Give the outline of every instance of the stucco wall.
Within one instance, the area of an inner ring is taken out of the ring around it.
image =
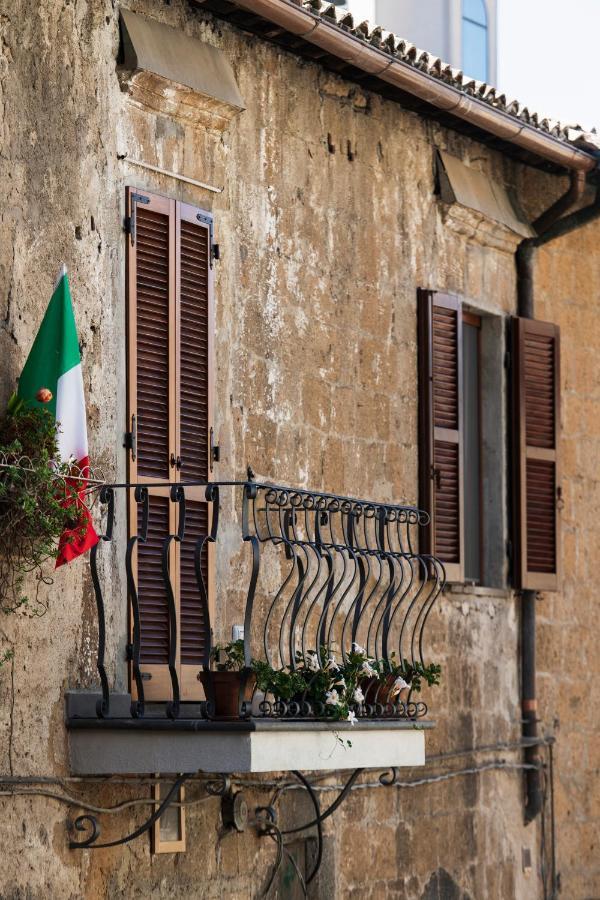
[[[167,5],[149,0],[128,4],[222,48],[232,62],[247,108],[223,135],[209,133],[137,107],[120,90],[115,68],[119,15],[112,2],[13,3],[0,14],[0,317],[3,400],[21,368],[62,260],[68,264],[83,350],[92,456],[108,478],[124,476],[125,238],[122,229],[125,184],[155,190],[212,209],[222,257],[216,271],[216,429],[222,453],[218,477],[241,477],[250,463],[259,477],[383,500],[417,500],[416,287],[456,291],[484,311],[508,315],[516,305],[512,248],[451,224],[434,194],[433,146],[445,147],[508,184],[527,181],[513,163],[275,48],[192,11],[180,0]],[[540,825],[523,826],[522,773],[496,770],[411,789],[377,788],[355,792],[327,824],[325,859],[318,897],[479,898],[540,897]],[[560,715],[557,810],[564,896],[584,898],[599,887],[591,829],[598,807],[590,775],[598,769],[597,736],[582,749],[593,698],[587,694],[588,670],[596,666],[588,624],[592,615],[595,431],[590,412],[594,351],[582,345],[581,335],[593,335],[590,300],[600,275],[591,263],[593,239],[543,254],[544,299],[539,313],[563,325],[565,407],[564,480],[567,485],[566,593],[546,598],[540,630],[544,723]],[[75,853],[66,847],[65,808],[49,798],[2,798],[0,897],[253,897],[265,883],[275,847],[253,834],[222,837],[216,799],[189,809],[187,854],[151,858],[145,837],[124,850]],[[69,774],[62,698],[65,687],[94,684],[95,615],[86,564],[81,561],[55,575],[44,618],[2,617],[0,639],[15,649],[15,661],[0,673],[0,771],[14,775],[59,776]],[[509,591],[449,593],[429,622],[430,655],[444,666],[443,686],[429,698],[437,727],[428,737],[429,754],[519,739],[520,727],[518,676],[518,603]],[[123,580],[116,573],[108,596],[112,683],[123,684],[126,609]],[[229,560],[223,559],[218,574],[217,632],[239,615],[238,585],[228,584]],[[125,155],[225,188],[216,195],[133,167]],[[147,791],[70,784],[69,790],[105,805]],[[537,177],[535,206],[544,207],[560,188],[554,178]],[[501,758],[518,763],[519,753],[459,759],[457,768]],[[532,851],[534,872],[528,879],[522,872],[521,847]],[[124,833],[133,821],[126,814],[107,826],[107,833]],[[576,254],[582,282],[574,284],[565,273]],[[286,813],[292,822],[307,813],[298,797]],[[251,808],[269,795],[259,791],[249,794]],[[576,366],[566,356],[577,345]]]

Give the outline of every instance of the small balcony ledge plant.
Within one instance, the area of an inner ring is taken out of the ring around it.
[[[337,722],[345,720],[355,725],[364,703],[380,704],[382,708],[407,698],[411,692],[420,692],[423,682],[431,686],[439,684],[441,667],[434,663],[426,665],[404,659],[398,664],[394,656],[389,660],[377,660],[367,655],[366,650],[355,643],[343,661],[322,647],[319,653],[311,650],[304,655],[298,653],[295,667],[274,668],[268,661],[253,659],[248,670],[244,665],[244,641],[239,639],[228,644],[214,646],[211,653],[212,671],[201,673],[200,677],[208,697],[213,702],[216,717],[233,717],[238,715],[240,698],[248,709],[254,688],[264,696],[259,705],[263,711],[268,704],[279,714],[286,710],[301,716],[313,713],[317,718]]]

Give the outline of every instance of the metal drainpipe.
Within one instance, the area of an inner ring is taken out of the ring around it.
[[[596,198],[592,204],[567,216],[560,217],[582,198],[585,187],[585,175],[572,171],[570,187],[567,192],[532,224],[538,235],[520,242],[516,255],[518,310],[519,317],[534,318],[533,268],[538,247],[591,221],[600,215],[600,185],[597,189]],[[536,608],[537,592],[530,590],[523,590],[521,602],[521,685],[522,707],[522,734],[524,739],[535,740],[538,736],[536,681]],[[543,808],[542,774],[540,768],[526,770],[526,796],[525,823],[533,821]],[[525,749],[525,762],[539,767],[541,760],[538,744]]]

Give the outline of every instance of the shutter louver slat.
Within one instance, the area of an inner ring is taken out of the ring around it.
[[[424,547],[444,563],[448,580],[460,582],[463,578],[463,559],[462,432],[462,322],[460,301],[456,298],[431,292],[419,292],[419,313],[420,463],[421,505],[430,514],[431,522],[422,536]]]
[[[434,410],[434,425],[451,429],[458,429],[458,370],[457,311],[433,305],[433,388]]]
[[[459,502],[458,461],[458,444],[436,441],[434,449],[434,464],[439,473],[439,485],[435,492],[435,539],[436,553],[444,562],[460,563]]]
[[[555,571],[556,558],[555,547],[555,470],[554,463],[545,461],[528,459],[526,464],[527,484],[527,561],[528,569],[534,572],[551,573]]]
[[[554,339],[547,335],[525,335],[525,364],[526,434],[527,445],[553,449],[555,438],[554,405]]]
[[[208,303],[209,229],[181,219],[180,282],[180,450],[182,462],[182,478],[189,480],[208,480],[208,322],[209,314]]]
[[[185,537],[181,547],[180,578],[180,619],[181,635],[180,648],[182,664],[201,665],[206,644],[206,625],[201,605],[200,590],[196,580],[195,565],[195,548],[198,539],[208,533],[208,504],[188,500],[186,506],[186,528]],[[208,591],[208,549],[205,544],[201,558],[201,568],[205,584]]]
[[[433,367],[434,459],[434,552],[444,563],[460,566],[461,562],[460,456],[459,429],[460,406],[459,380],[459,309],[437,305],[434,297],[432,314],[433,344]],[[455,442],[441,441],[435,433],[439,427],[455,432]]]
[[[138,205],[136,209],[136,266],[137,386],[138,474],[145,477],[167,478],[169,473],[169,296],[169,217]]]
[[[519,588],[555,590],[558,586],[559,558],[560,554],[557,499],[558,477],[559,369],[559,334],[557,326],[529,319],[515,319],[513,323],[513,353],[515,362],[513,388],[515,520],[515,582]]]
[[[168,664],[169,644],[169,626],[168,603],[162,572],[162,551],[165,539],[169,533],[169,498],[149,496],[149,517],[147,539],[145,543],[137,542],[138,564],[138,589],[141,629],[141,638],[140,661],[145,664],[164,665]],[[142,509],[140,505],[138,512],[138,528],[141,527]]]

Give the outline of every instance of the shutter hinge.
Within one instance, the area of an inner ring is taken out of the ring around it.
[[[430,468],[430,479],[434,481],[436,489],[439,490],[441,487],[441,471],[439,468],[432,465]]]
[[[209,458],[210,471],[213,472],[213,462],[220,462],[220,447],[214,443],[214,430],[211,426],[209,433],[209,443],[210,447]]]
[[[511,540],[507,538],[506,543],[506,554],[507,558],[512,565],[513,557],[513,544]]]
[[[136,219],[136,203],[149,204],[151,198],[137,193],[133,193],[130,195],[131,215],[125,218],[125,231],[130,235],[132,247],[135,243]]]
[[[212,269],[213,260],[220,259],[220,245],[213,243],[214,232],[213,225],[213,217],[207,214],[198,212],[196,215],[197,220],[203,224],[208,226],[209,234],[209,264]]]
[[[504,365],[505,369],[510,370],[512,365],[512,356],[511,352],[507,350],[504,355]]]
[[[125,646],[125,657],[126,661],[131,662],[133,659],[133,644],[128,642]]]
[[[124,441],[123,445],[126,449],[131,451],[132,462],[136,460],[137,450],[137,423],[135,413],[131,417],[131,430],[124,433]]]

